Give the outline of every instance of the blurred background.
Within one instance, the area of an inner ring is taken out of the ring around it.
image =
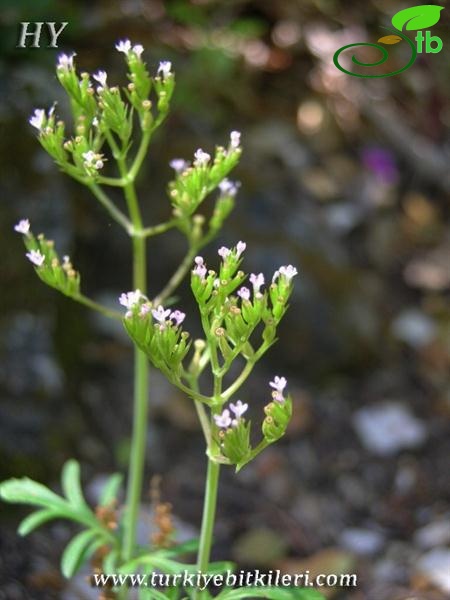
[[[144,44],[146,61],[153,73],[161,59],[171,60],[178,79],[171,116],[156,136],[139,183],[147,224],[158,223],[170,214],[165,188],[172,174],[167,162],[176,156],[190,159],[198,146],[210,152],[217,143],[225,144],[232,129],[242,130],[243,158],[233,176],[242,182],[236,208],[219,239],[204,252],[207,261],[216,261],[216,247],[247,241],[245,269],[268,274],[281,264],[294,264],[299,270],[291,305],[279,332],[279,343],[265,358],[242,393],[257,419],[267,398],[268,381],[276,374],[288,377],[296,411],[287,436],[237,475],[224,468],[221,482],[214,559],[232,558],[243,568],[280,568],[288,572],[358,572],[357,590],[329,590],[329,597],[353,600],[440,600],[450,594],[450,482],[448,478],[450,393],[449,229],[450,137],[448,10],[432,31],[444,39],[444,52],[419,56],[414,66],[395,78],[364,80],[343,75],[332,63],[333,52],[347,43],[378,40],[394,13],[410,4],[377,0],[361,3],[330,0],[230,0],[122,0],[94,2],[2,0],[0,48],[0,192],[0,478],[27,475],[57,488],[61,465],[69,456],[79,459],[91,501],[107,473],[126,468],[131,427],[132,348],[122,331],[38,282],[12,225],[25,216],[72,257],[83,278],[84,291],[91,297],[116,306],[118,293],[130,289],[130,253],[127,239],[83,187],[61,175],[37,142],[27,120],[34,107],[49,106],[57,99],[60,116],[68,112],[53,70],[58,51],[76,52],[78,67],[88,71],[107,69],[111,81],[125,84],[122,56],[112,49],[118,38]],[[158,375],[153,373],[146,481],[161,475],[161,498],[172,503],[180,538],[194,537],[200,523],[205,465],[202,439],[192,405]],[[23,541],[14,531],[25,510],[2,504],[0,512],[0,600],[96,598],[80,578],[69,585],[58,575],[59,554],[73,531],[65,522],[47,526]],[[159,291],[184,254],[183,239],[175,233],[150,241],[150,295]],[[19,21],[69,21],[58,49],[17,50]],[[189,325],[195,330],[194,308],[187,285],[183,285],[178,303],[190,312]],[[150,497],[145,493],[140,538],[147,537]],[[392,48],[394,66],[402,66],[402,49]]]

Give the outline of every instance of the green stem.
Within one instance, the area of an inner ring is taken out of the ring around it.
[[[218,485],[219,481],[220,465],[209,458],[208,459],[208,464],[205,491],[201,531],[198,555],[197,564],[198,571],[205,573],[208,571],[212,542],[216,510]],[[196,590],[194,594],[194,600],[199,600],[206,597],[206,593]]]
[[[165,232],[176,226],[179,222],[179,218],[175,218],[165,222],[153,226],[144,228],[142,231],[142,235],[145,237],[149,237],[157,235]]]
[[[194,403],[197,413],[202,429],[207,446],[209,447],[211,443],[211,429],[208,417],[203,403],[196,400],[194,400]]]
[[[202,429],[207,447],[209,447],[212,441],[211,428],[209,419],[204,405],[201,401],[194,399],[194,403],[196,410]],[[199,392],[198,376],[191,375],[187,377],[188,384],[189,383],[192,390],[198,394]]]
[[[208,570],[212,543],[217,501],[217,497],[220,469],[220,464],[212,460],[208,451],[208,463],[205,490],[201,530],[197,563],[197,570],[205,574]],[[209,321],[206,315],[202,315],[202,323],[205,334],[209,343],[211,364],[212,370],[214,374],[214,401],[216,402],[220,397],[222,386],[222,378],[216,375],[219,367],[216,341],[211,334]],[[194,593],[194,600],[199,600],[210,597],[208,593],[197,589]],[[215,441],[209,433],[210,442],[208,446],[208,450],[214,452]],[[213,408],[214,413],[218,408]]]
[[[85,296],[82,294],[77,295],[72,297],[73,299],[91,309],[101,313],[102,314],[107,317],[122,321],[123,316],[120,312],[110,309],[109,309]]]
[[[123,187],[125,182],[124,182],[123,178],[119,178],[100,176],[98,179],[99,183],[113,187]]]
[[[133,181],[136,177],[141,167],[146,155],[153,131],[152,129],[146,131],[143,135],[141,139],[140,145],[137,152],[132,165],[129,171],[127,176],[128,180]],[[123,173],[121,177],[124,177]]]
[[[103,191],[100,186],[94,183],[87,184],[93,194],[106,210],[114,220],[118,223],[130,234],[132,228],[132,224],[129,220],[112,202],[109,198]]]
[[[135,346],[134,363],[134,398],[133,423],[126,504],[126,511],[123,524],[124,530],[122,552],[122,557],[125,561],[130,560],[133,556],[136,538],[136,532],[140,501],[142,492],[147,432],[148,406],[149,368],[146,355]],[[135,289],[140,289],[142,293],[146,294],[146,273],[147,269],[146,252],[146,240],[141,236],[133,236],[133,285]],[[134,231],[140,232],[142,228],[142,221],[136,192],[133,181],[124,185],[124,192]],[[122,178],[125,177],[127,168],[125,162],[122,158],[118,158],[118,163]]]
[[[248,361],[244,368],[241,372],[237,379],[222,393],[222,398],[224,402],[230,398],[243,384],[246,380],[250,374],[254,366],[254,360]]]

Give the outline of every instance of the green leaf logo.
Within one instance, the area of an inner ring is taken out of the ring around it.
[[[428,28],[438,23],[440,19],[440,13],[444,7],[433,5],[421,5],[402,10],[395,14],[392,19],[392,23],[395,28],[401,31],[406,24],[406,30],[411,31],[415,31]]]
[[[395,35],[388,35],[390,36],[385,36],[379,39],[378,40],[379,43],[390,45],[396,44],[402,41],[402,37]]]

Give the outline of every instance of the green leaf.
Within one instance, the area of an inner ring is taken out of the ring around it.
[[[168,598],[169,597],[164,594],[154,589],[149,590],[142,587],[139,591],[139,600],[167,600]]]
[[[198,568],[196,564],[191,565],[182,563],[159,556],[152,556],[150,565],[151,564],[164,572],[171,574],[176,574],[181,572],[196,573],[198,572]],[[225,561],[211,563],[209,564],[207,574],[219,574],[228,570],[232,571],[235,565],[233,563]]]
[[[440,13],[444,7],[433,5],[423,5],[412,7],[402,10],[395,14],[392,19],[392,23],[395,28],[401,31],[406,23],[406,30],[411,31],[426,29],[438,23],[440,19]]]
[[[63,467],[62,474],[62,485],[63,491],[70,503],[74,508],[83,509],[87,508],[87,506],[81,489],[80,480],[80,467],[78,462],[72,459],[67,461]]]
[[[108,478],[108,480],[104,486],[101,493],[99,502],[100,506],[107,506],[116,499],[121,485],[123,480],[123,475],[119,473],[115,473]]]
[[[18,532],[20,536],[25,536],[48,521],[59,518],[64,517],[64,513],[59,513],[51,509],[42,509],[31,514],[22,520],[18,528]]]
[[[245,38],[254,38],[263,36],[267,31],[268,27],[266,22],[261,19],[255,18],[240,18],[230,24],[230,29],[232,32]]]
[[[69,579],[76,573],[82,563],[85,556],[85,552],[93,539],[96,537],[97,533],[95,530],[85,530],[74,537],[64,550],[61,561],[61,570],[64,576]]]
[[[68,508],[67,503],[60,497],[45,486],[25,477],[20,479],[10,479],[0,484],[0,497],[6,502],[23,504],[34,505],[63,510]]]
[[[315,589],[295,589],[290,591],[292,600],[326,600],[324,596]]]
[[[178,544],[175,546],[160,551],[160,555],[169,557],[172,556],[178,556],[181,554],[191,554],[197,552],[199,547],[199,539],[193,539],[187,541],[183,543]]]
[[[114,574],[117,570],[117,564],[119,560],[119,552],[114,550],[107,554],[103,561],[103,571],[107,574]]]

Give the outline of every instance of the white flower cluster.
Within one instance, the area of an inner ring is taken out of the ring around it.
[[[144,47],[140,44],[132,46],[131,42],[128,38],[124,40],[120,40],[115,46],[116,50],[123,53],[128,57],[132,51],[139,59],[144,51]]]
[[[219,415],[213,415],[213,418],[218,428],[225,429],[239,425],[239,420],[248,409],[248,404],[238,400],[236,404],[230,403],[229,408],[225,408]],[[283,393],[287,385],[287,379],[284,377],[275,376],[273,381],[269,382],[270,387],[273,388],[272,395],[274,400],[280,403],[284,403],[286,400]],[[233,412],[234,418],[231,415]]]
[[[121,294],[119,298],[119,303],[127,309],[125,316],[125,318],[130,318],[133,314],[133,310],[135,307],[140,305],[139,316],[146,316],[150,311],[154,319],[154,320],[158,322],[160,330],[164,330],[168,324],[173,324],[176,326],[180,326],[184,320],[186,315],[182,311],[178,310],[171,311],[170,309],[166,309],[160,304],[155,310],[152,307],[146,296],[138,289],[137,290]]]
[[[68,71],[74,67],[74,60],[73,60],[76,55],[76,53],[72,53],[71,55],[67,55],[63,53],[58,56],[58,59],[57,68],[61,70]]]
[[[82,154],[84,161],[84,165],[86,169],[92,169],[99,170],[103,168],[104,164],[103,155],[94,152],[94,151],[90,150]]]

